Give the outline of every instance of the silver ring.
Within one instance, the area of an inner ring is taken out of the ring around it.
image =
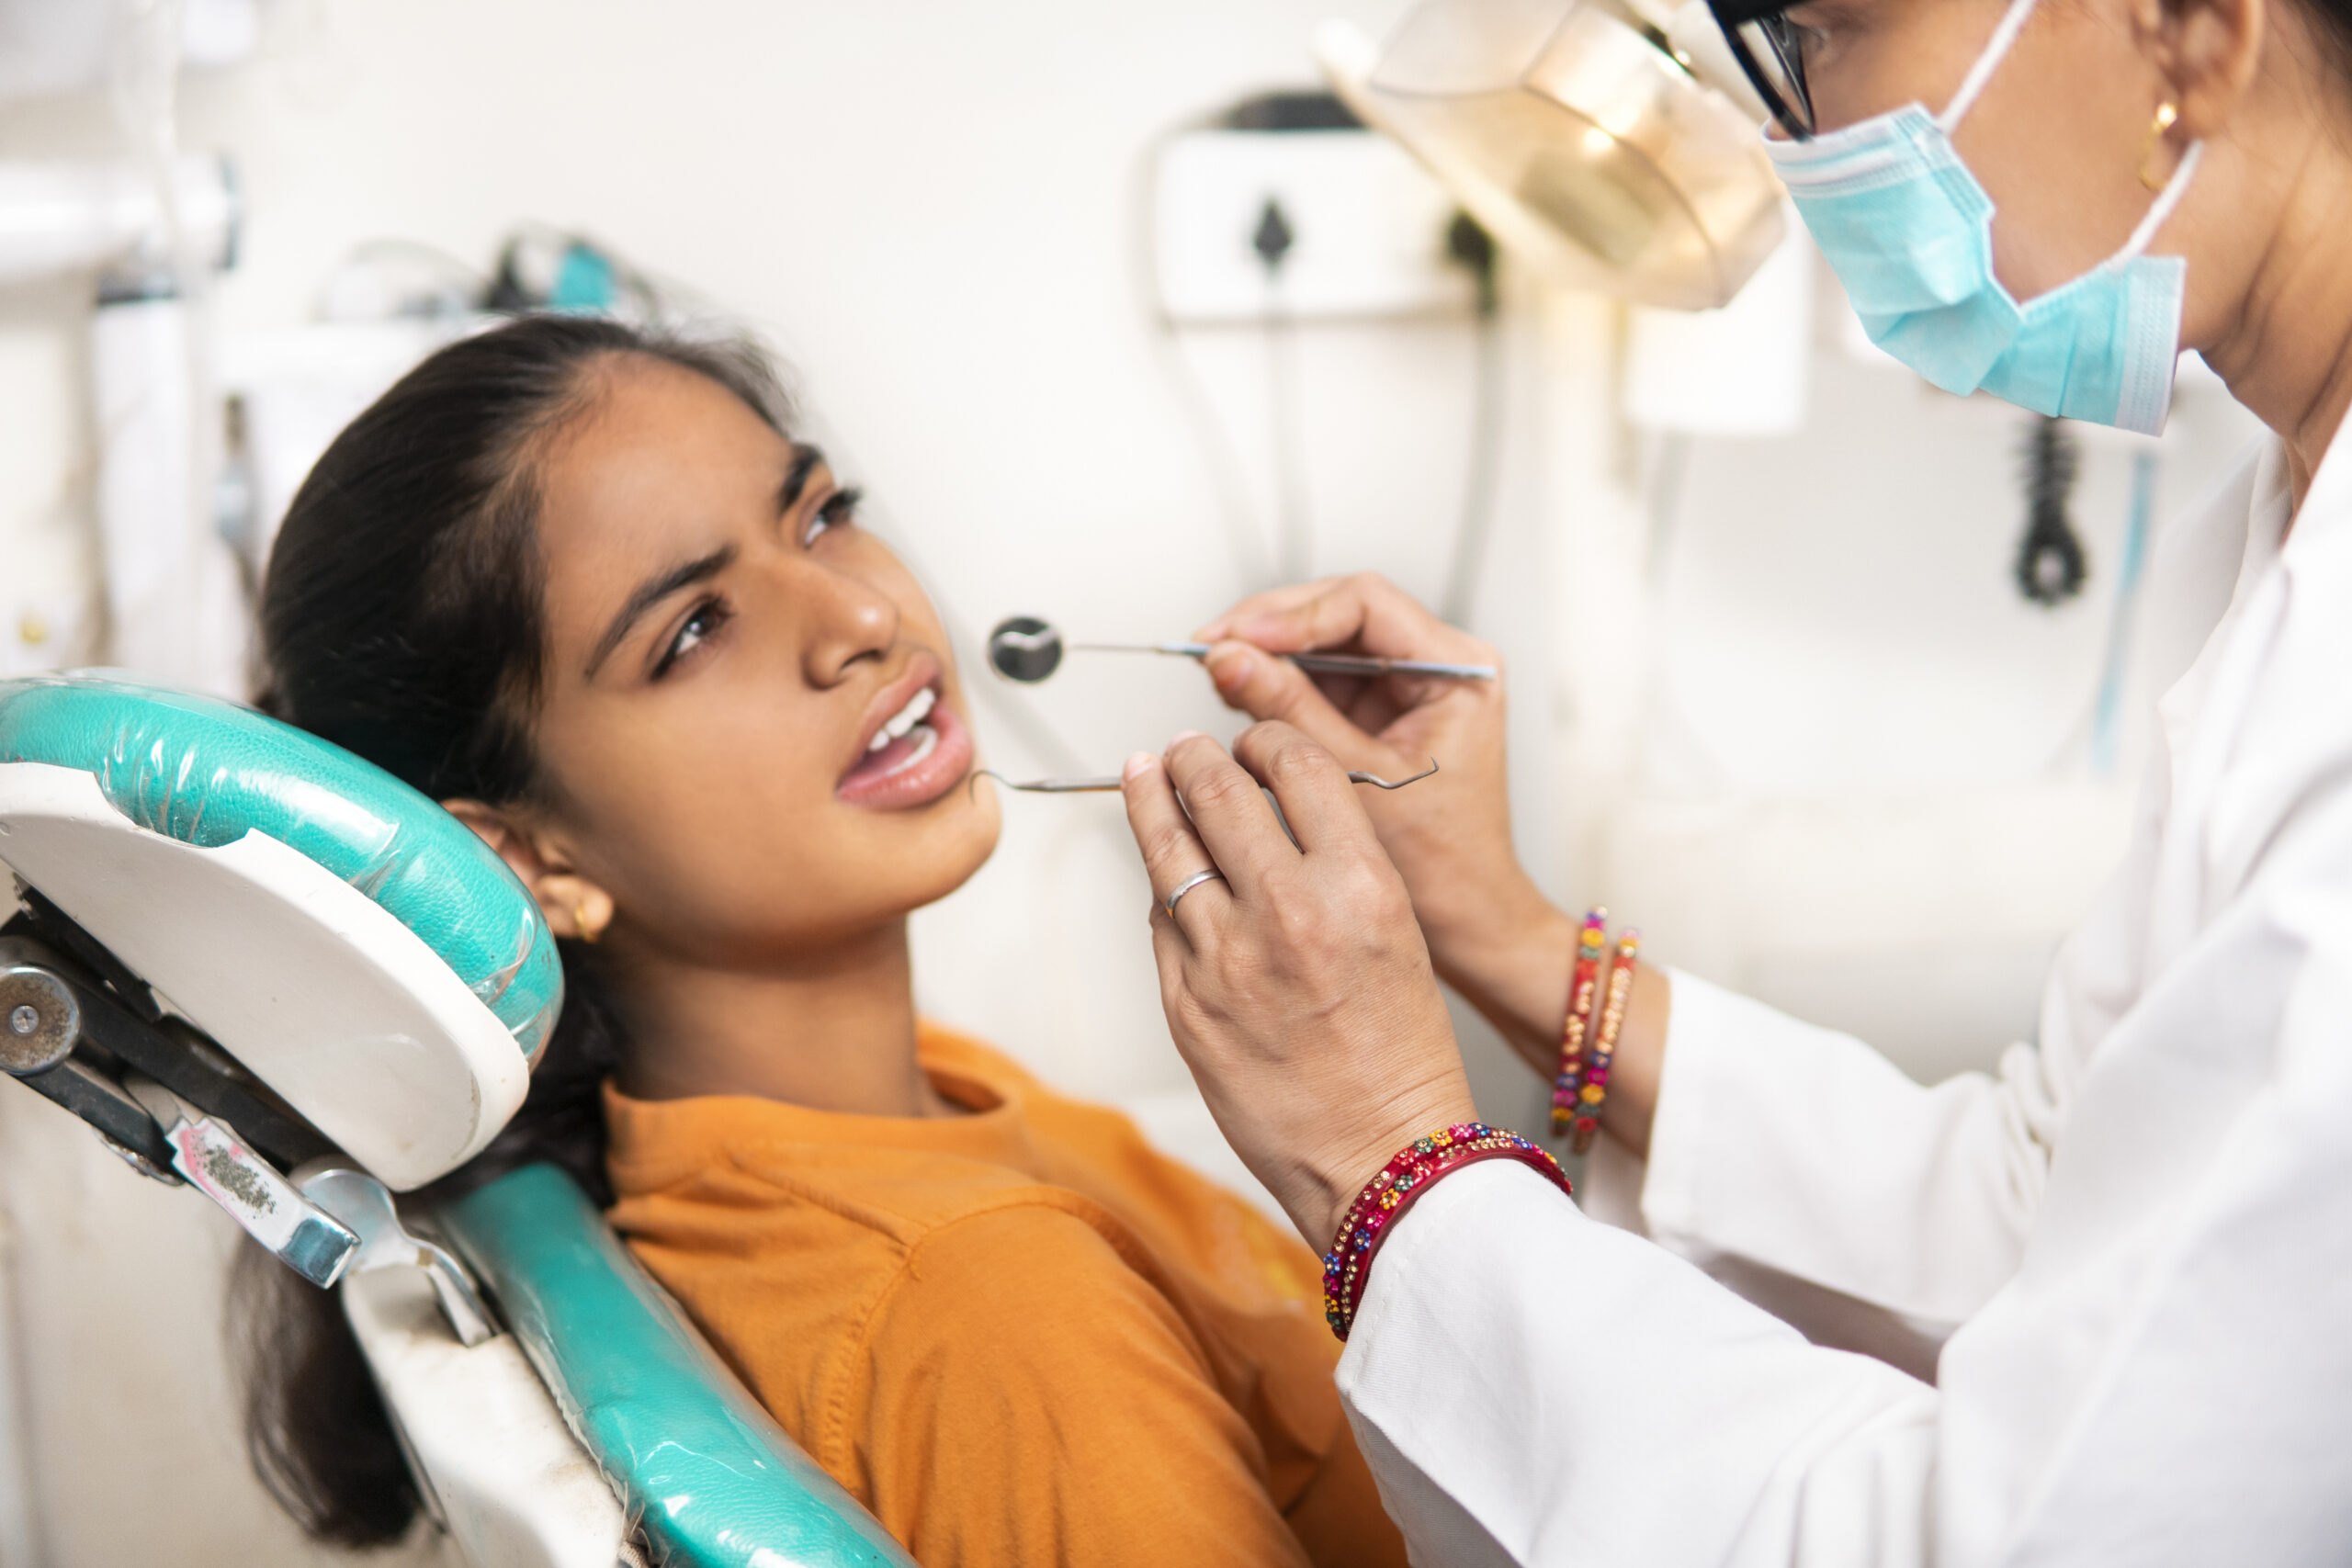
[[[1221,872],[1213,867],[1195,874],[1180,884],[1168,897],[1164,902],[1165,909],[1171,919],[1175,916],[1178,904],[1184,896],[1193,889],[1211,880],[1225,880]]]

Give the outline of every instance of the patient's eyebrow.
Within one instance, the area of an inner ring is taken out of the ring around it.
[[[813,471],[824,459],[821,450],[813,445],[803,445],[795,448],[793,459],[778,491],[776,511],[779,516],[788,515],[802,498]]]
[[[640,584],[595,644],[584,669],[584,678],[593,679],[600,666],[627,637],[644,614],[664,599],[688,586],[713,578],[733,562],[738,550],[731,543],[695,559],[680,564],[660,576]]]

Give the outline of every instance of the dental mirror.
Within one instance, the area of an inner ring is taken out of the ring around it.
[[[1203,659],[1211,645],[1189,642],[1138,644],[1109,643],[1066,643],[1057,626],[1038,617],[1021,615],[1006,618],[991,631],[987,646],[989,663],[1003,678],[1024,683],[1041,682],[1058,671],[1065,650],[1130,652]],[[1309,672],[1369,676],[1398,674],[1460,680],[1493,680],[1497,673],[1495,667],[1338,654],[1294,653],[1284,657]]]
[[[1001,676],[1018,682],[1033,683],[1044,681],[1055,673],[1064,654],[1060,633],[1048,623],[1032,616],[1013,616],[1003,621],[991,632],[988,645],[989,661]]]

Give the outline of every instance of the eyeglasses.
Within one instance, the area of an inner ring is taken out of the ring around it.
[[[1786,19],[1785,9],[1794,0],[1708,0],[1709,7],[1747,76],[1776,120],[1796,141],[1809,140],[1815,132],[1815,118],[1806,84],[1797,28]]]

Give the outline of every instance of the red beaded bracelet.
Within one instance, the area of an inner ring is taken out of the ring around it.
[[[1571,1142],[1571,1154],[1581,1156],[1588,1153],[1596,1136],[1612,1061],[1630,994],[1640,942],[1638,932],[1629,929],[1621,935],[1611,964],[1599,1023],[1594,1032],[1590,1059],[1584,1071]]]
[[[1561,1039],[1558,1067],[1552,1098],[1550,1130],[1555,1138],[1570,1132],[1578,1100],[1583,1066],[1583,1052],[1591,1019],[1600,959],[1605,942],[1606,909],[1596,907],[1589,911],[1580,929]]]
[[[1550,1154],[1517,1134],[1479,1122],[1457,1123],[1419,1138],[1396,1155],[1360,1192],[1341,1219],[1332,1249],[1323,1258],[1327,1323],[1340,1340],[1347,1340],[1363,1286],[1383,1239],[1397,1219],[1436,1179],[1465,1166],[1487,1159],[1506,1158],[1526,1164],[1556,1184],[1564,1193],[1573,1193],[1568,1179]]]

